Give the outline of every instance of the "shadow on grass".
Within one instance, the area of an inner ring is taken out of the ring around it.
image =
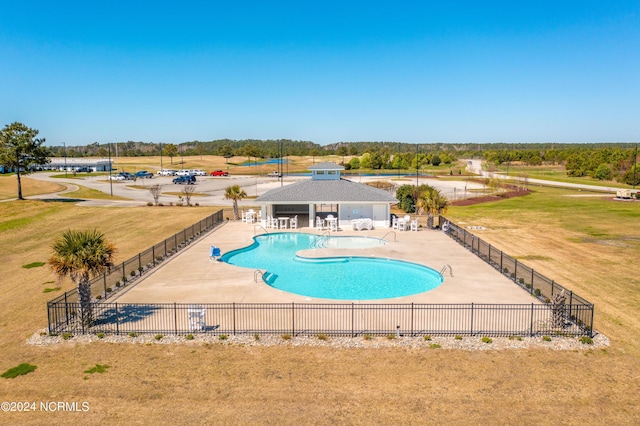
[[[72,203],[87,201],[85,199],[71,198],[44,198],[39,200],[46,202],[53,202]]]

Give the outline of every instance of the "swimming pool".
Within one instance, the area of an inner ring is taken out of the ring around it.
[[[389,259],[354,256],[311,258],[297,256],[297,252],[301,250],[327,247],[352,248],[363,248],[379,246],[385,244],[383,240],[367,237],[331,237],[302,233],[274,233],[255,236],[253,244],[245,248],[232,251],[223,255],[222,260],[229,264],[266,271],[263,275],[263,280],[270,286],[288,292],[311,297],[342,300],[372,300],[401,297],[429,291],[439,286],[443,281],[443,277],[433,269],[413,263]]]

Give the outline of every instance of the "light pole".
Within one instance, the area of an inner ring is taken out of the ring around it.
[[[67,161],[66,148],[66,144],[67,143],[63,142],[64,161],[65,173],[65,178],[67,178]]]

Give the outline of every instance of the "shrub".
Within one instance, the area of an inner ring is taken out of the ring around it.
[[[122,280],[121,280],[123,284],[127,282],[127,277],[123,275]]]
[[[510,276],[511,279],[514,280],[515,280],[516,276],[515,277],[515,273],[511,273]]]
[[[139,268],[138,266],[138,270],[141,275],[144,269],[141,265]]]
[[[482,337],[482,339],[481,339],[483,343],[489,344],[493,342],[492,338],[488,337]]]
[[[96,298],[98,300],[102,299],[102,295],[97,295]]]
[[[11,368],[6,371],[0,376],[6,378],[13,378],[33,372],[37,367],[28,363],[24,363],[17,366],[18,367]]]
[[[526,288],[529,289],[533,288],[532,287],[532,284],[528,284],[530,283],[526,284]]]
[[[39,267],[43,266],[47,263],[43,262],[33,262],[22,266],[22,268],[29,269],[37,267]]]
[[[261,338],[260,337],[258,333],[254,333],[254,337],[253,335],[255,341],[257,341]]]
[[[45,288],[43,291],[43,293],[48,293],[60,290],[62,288],[60,287],[56,287],[52,288]]]
[[[370,340],[372,339],[372,335],[367,333],[363,335],[364,340]]]
[[[541,295],[541,291],[538,287],[536,290],[535,288],[534,295],[538,297]]]
[[[324,341],[328,340],[328,336],[325,334],[320,334],[317,336],[319,340],[323,340]]]
[[[503,273],[506,274],[510,273],[509,272],[509,269],[506,267],[503,268]]]
[[[128,332],[128,336],[134,338],[138,336],[138,334],[134,332],[130,332],[129,334]]]
[[[98,332],[96,336],[101,339],[104,338],[105,334],[101,332],[99,334]]]
[[[519,278],[519,282],[520,284],[524,284],[524,278]]]
[[[68,340],[73,337],[73,334],[69,332],[66,332],[61,335],[63,339],[64,340]]]
[[[107,287],[106,290],[108,292],[112,292],[112,288],[111,287]]]
[[[552,341],[551,340],[551,337],[546,335],[542,337],[542,340],[548,342]]]
[[[545,303],[548,304],[551,302],[549,298],[547,298],[549,297],[545,298]]]
[[[115,285],[118,289],[121,285],[120,281],[117,281],[115,284]]]
[[[281,337],[284,340],[289,340],[293,337],[289,334],[282,334]]]
[[[93,367],[90,369],[84,371],[85,374],[102,373],[106,372],[107,369],[111,367],[108,365],[104,365],[96,364],[95,367]]]
[[[158,341],[162,339],[163,337],[163,335],[161,334],[157,334],[154,336],[155,340],[159,340]]]
[[[147,206],[153,206],[153,203],[149,201],[148,203],[147,201]]]
[[[433,349],[441,348],[441,345],[437,343],[432,343],[428,345],[430,346],[429,347]]]
[[[159,201],[158,206],[163,206],[163,204],[164,203],[160,202]]]
[[[136,274],[135,270],[131,270],[133,271],[130,271],[130,276],[134,277]]]
[[[456,340],[462,340],[462,336],[458,335],[455,335],[454,338]]]
[[[194,339],[194,335],[192,334],[187,334],[185,337],[186,340],[192,340]]]
[[[228,336],[226,334],[223,334],[219,335],[219,340],[227,340]]]
[[[425,335],[424,338],[425,341],[429,341],[431,340],[431,336],[429,335]]]
[[[521,336],[519,336],[511,335],[510,337],[509,335],[509,340],[516,340],[521,341],[523,340]]]
[[[394,334],[389,334],[385,337],[389,340],[394,340],[396,337],[396,335]]]
[[[580,338],[580,342],[583,344],[593,345],[593,340],[591,337],[587,336],[583,336]]]

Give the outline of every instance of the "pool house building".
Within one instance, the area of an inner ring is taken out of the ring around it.
[[[335,163],[324,162],[312,166],[308,169],[312,172],[311,179],[297,182],[292,184],[271,190],[260,196],[255,201],[261,205],[261,217],[283,218],[290,218],[297,217],[296,223],[298,227],[314,227],[318,218],[322,221],[332,217],[337,219],[338,227],[350,227],[353,219],[370,219],[375,227],[390,227],[390,211],[391,205],[397,203],[397,199],[386,191],[342,178],[341,173],[344,167]]]

